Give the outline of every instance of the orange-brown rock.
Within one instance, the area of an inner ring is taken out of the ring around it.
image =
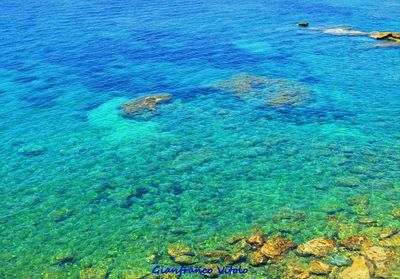
[[[264,244],[265,240],[264,236],[261,234],[257,234],[250,236],[247,240],[248,243],[254,246],[262,246]]]
[[[263,254],[268,258],[274,260],[274,259],[278,259],[284,256],[287,251],[295,247],[296,247],[295,243],[290,240],[290,239],[279,237],[273,237],[275,238],[268,239],[261,248],[260,251]]]
[[[323,257],[332,253],[337,250],[335,241],[331,239],[321,238],[317,238],[312,240],[311,240],[298,246],[297,250],[297,253],[303,256],[308,256],[310,255],[318,257]]]
[[[266,263],[266,259],[264,255],[261,252],[257,251],[255,252],[253,252],[248,255],[249,261],[252,266],[259,266]]]
[[[166,102],[172,99],[172,95],[170,94],[157,94],[155,95],[149,95],[136,99],[135,99],[122,103],[121,106],[123,113],[126,116],[135,116],[145,111],[154,111],[157,107],[158,104]]]
[[[360,236],[352,236],[350,237],[349,237],[342,242],[342,245],[346,248],[350,250],[360,250],[365,246],[372,246],[373,244],[373,243],[368,237]]]
[[[325,275],[330,273],[332,269],[328,264],[322,262],[317,260],[313,260],[310,264],[310,273],[318,275]]]
[[[365,258],[361,256],[357,256],[353,258],[353,264],[349,267],[340,272],[337,278],[338,279],[370,279],[371,277]]]

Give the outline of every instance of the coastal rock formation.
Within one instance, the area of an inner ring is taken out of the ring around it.
[[[266,241],[264,245],[261,247],[260,252],[266,256],[268,258],[274,260],[278,259],[284,256],[287,251],[295,247],[296,245],[290,239],[279,237],[275,237]]]
[[[345,269],[340,273],[339,274],[337,278],[340,279],[369,279],[371,278],[370,274],[365,258],[361,256],[357,256],[353,258],[353,264],[349,267]]]
[[[124,116],[131,117],[138,115],[146,111],[154,111],[160,103],[164,103],[172,99],[172,95],[170,94],[157,94],[155,95],[149,95],[128,101],[121,104],[122,111]]]
[[[306,256],[312,255],[313,256],[319,257],[323,257],[336,251],[336,243],[335,241],[331,239],[321,238],[318,238],[311,240],[298,246],[297,250],[296,250],[299,255]]]
[[[272,79],[262,76],[253,76],[244,73],[233,76],[230,80],[224,81],[218,84],[218,87],[223,90],[231,91],[236,97],[248,103],[258,106],[263,106],[268,105],[272,107],[297,106],[304,104],[310,97],[310,90],[301,83],[294,82],[289,80],[279,79]]]
[[[370,36],[378,40],[390,40],[400,42],[400,32],[373,32],[369,34],[371,35]]]

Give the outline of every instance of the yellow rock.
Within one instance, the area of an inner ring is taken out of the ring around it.
[[[262,253],[257,251],[252,253],[251,253],[248,255],[249,261],[252,266],[258,266],[263,264],[266,263],[266,259]]]
[[[331,239],[321,238],[316,238],[300,245],[297,249],[297,253],[303,256],[305,256],[312,255],[318,257],[323,257],[336,251],[337,250],[335,241]]]
[[[279,237],[275,237],[266,241],[264,245],[261,247],[260,252],[270,259],[278,259],[284,256],[287,251],[295,247],[296,245],[290,239]]]
[[[369,270],[367,266],[365,258],[361,256],[357,256],[353,258],[353,263],[352,265],[341,272],[339,274],[337,278],[338,279],[370,279],[371,277]]]
[[[317,260],[313,260],[310,264],[310,272],[313,274],[321,275],[325,275],[330,273],[332,269],[329,265]]]

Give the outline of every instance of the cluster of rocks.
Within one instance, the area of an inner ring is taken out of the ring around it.
[[[318,28],[309,28],[313,30],[318,30],[328,34],[339,35],[349,35],[364,36],[368,36],[378,40],[387,40],[391,41],[395,43],[400,43],[400,32],[381,32],[375,31],[371,32],[367,32],[355,30],[342,28],[330,28],[326,29]],[[300,27],[308,27],[310,23],[306,22],[299,22],[297,25]]]
[[[171,100],[173,95],[169,94],[156,94],[154,95],[148,95],[135,99],[125,102],[120,105],[122,110],[123,116],[128,117],[134,117],[139,115],[147,111],[154,111],[156,110],[158,105],[162,103],[166,103],[166,102]]]
[[[228,265],[244,266],[251,271],[255,269],[264,272],[259,274],[268,274],[269,278],[296,279],[316,279],[320,278],[345,279],[393,278],[400,275],[399,271],[400,257],[400,230],[392,227],[384,227],[372,218],[364,215],[365,210],[361,210],[359,222],[348,222],[335,215],[331,215],[327,217],[328,226],[335,228],[336,233],[329,237],[318,237],[302,243],[298,244],[285,234],[274,233],[268,238],[259,228],[249,236],[241,235],[235,235],[228,239],[226,245],[220,245],[220,250],[203,252],[195,252],[188,246],[181,244],[177,244],[169,247],[167,253],[171,260],[180,265],[199,265],[209,267]],[[361,207],[368,208],[369,196],[359,196],[348,200],[348,203],[356,208]],[[389,211],[394,219],[400,218],[400,208]],[[299,216],[291,221],[299,218],[303,219],[303,214],[291,212],[290,216]],[[277,218],[285,218],[284,213],[280,213]],[[214,273],[210,277],[217,277],[219,273]]]
[[[264,105],[268,105],[272,107],[293,106],[298,106],[303,104],[310,98],[310,90],[302,84],[288,80],[282,79],[272,79],[262,76],[253,76],[242,72],[241,74],[235,75],[230,79],[219,83],[217,88],[233,92],[234,95],[245,102],[260,106]]]

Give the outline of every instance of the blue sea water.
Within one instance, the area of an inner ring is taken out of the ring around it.
[[[79,278],[81,270],[90,266],[107,270],[108,278],[135,278],[151,271],[150,255],[161,253],[160,263],[171,263],[164,251],[171,243],[182,242],[198,249],[216,249],[227,237],[259,227],[267,234],[283,234],[299,243],[317,236],[334,237],[336,231],[325,222],[328,215],[338,215],[350,223],[365,215],[379,221],[380,226],[400,228],[400,221],[388,213],[400,205],[400,47],[377,47],[381,42],[366,36],[340,36],[295,26],[298,21],[309,21],[312,28],[348,28],[364,31],[400,31],[400,2],[396,0],[300,1],[291,0],[251,1],[126,1],[76,1],[20,1],[0,0],[0,248],[0,278]],[[242,74],[283,81],[286,87],[298,86],[307,90],[307,99],[299,105],[272,106],[264,100],[264,93],[242,98],[218,85]],[[132,98],[159,93],[171,93],[173,99],[145,117],[129,119],[122,116],[119,105]],[[304,212],[305,218],[299,224],[286,219],[278,223],[275,217],[283,212]],[[345,201],[365,195],[369,196],[369,207],[361,213]]]

